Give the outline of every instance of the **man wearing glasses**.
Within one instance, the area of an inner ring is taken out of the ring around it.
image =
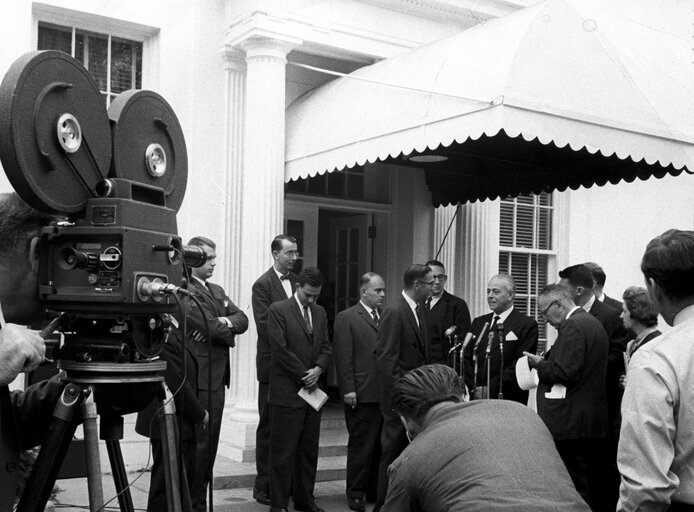
[[[604,475],[606,441],[608,426],[605,381],[608,352],[608,338],[600,322],[574,303],[571,293],[567,287],[559,284],[550,284],[539,293],[538,302],[540,313],[549,324],[558,329],[558,336],[551,348],[543,357],[527,353],[529,367],[538,371],[537,405],[538,413],[545,423],[553,437],[558,451],[578,491],[594,511],[601,510],[604,501],[602,479]]]
[[[431,268],[425,265],[415,264],[408,268],[404,275],[404,287],[400,297],[384,308],[379,325],[375,354],[377,368],[381,384],[381,409],[383,416],[383,423],[381,439],[382,451],[379,467],[377,497],[377,502],[374,511],[378,512],[386,497],[388,481],[387,474],[388,467],[400,454],[408,444],[404,427],[399,418],[392,409],[391,400],[392,390],[396,381],[407,372],[429,362],[429,342],[423,302],[429,297],[434,280]]]
[[[430,363],[438,363],[451,365],[452,360],[448,357],[451,346],[452,337],[457,334],[462,342],[465,335],[470,329],[470,314],[467,304],[463,299],[453,295],[445,290],[447,279],[443,263],[436,260],[431,260],[426,263],[432,270],[434,283],[431,289],[431,294],[425,303],[425,311],[426,319],[429,329],[430,355]]]
[[[268,468],[270,425],[270,412],[268,402],[270,366],[271,362],[271,347],[267,331],[268,312],[270,305],[276,302],[285,300],[294,294],[299,277],[293,272],[295,264],[299,257],[297,241],[293,236],[279,234],[271,241],[272,266],[256,280],[252,288],[252,309],[257,332],[257,350],[256,359],[257,379],[259,383],[258,399],[259,421],[256,433],[256,462],[257,474],[254,485],[253,496],[260,504],[270,505]]]

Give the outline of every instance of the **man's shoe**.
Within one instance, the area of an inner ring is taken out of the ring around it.
[[[259,503],[265,505],[270,505],[271,501],[269,495],[265,491],[254,489],[253,492],[253,498]]]
[[[360,497],[355,497],[351,498],[348,498],[348,504],[350,509],[359,512],[364,512],[365,510],[365,506],[364,499]]]
[[[326,512],[321,508],[319,507],[314,503],[302,505],[296,504],[295,503],[294,508],[296,511],[305,512]]]

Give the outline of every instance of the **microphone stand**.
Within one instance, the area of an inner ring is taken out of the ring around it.
[[[503,349],[504,337],[503,322],[499,321],[496,326],[499,336],[500,359],[499,386],[499,390],[498,399],[503,399],[503,382],[504,360],[504,353]]]
[[[485,322],[481,331],[479,335],[476,340],[473,350],[474,380],[473,384],[472,395],[473,399],[479,398],[476,395],[477,382],[478,378],[478,369],[479,363],[477,353],[480,342],[489,326],[489,322]]]
[[[494,334],[492,330],[490,330],[488,336],[488,342],[485,353],[486,377],[486,387],[487,389],[486,394],[488,399],[491,398],[490,393],[490,376],[491,364],[490,357],[491,347],[493,343]]]

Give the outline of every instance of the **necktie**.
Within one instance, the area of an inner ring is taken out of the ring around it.
[[[374,308],[372,311],[372,316],[377,327],[378,327],[379,323],[379,318],[376,310]]]
[[[425,305],[427,310],[431,310],[432,297],[428,297],[425,302]]]
[[[306,327],[310,335],[313,333],[313,330],[310,318],[309,316],[308,307],[304,306],[303,309],[303,314]]]
[[[419,326],[420,335],[423,330],[423,317],[421,309],[418,304],[415,308],[415,310]]]
[[[289,277],[288,275],[287,275],[280,275],[280,280],[283,281],[290,278]]]

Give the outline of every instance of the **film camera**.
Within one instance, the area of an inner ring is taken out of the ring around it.
[[[185,247],[177,233],[176,213],[184,198],[187,176],[187,152],[181,127],[170,105],[157,93],[131,89],[114,98],[108,110],[96,82],[79,62],[58,50],[26,53],[11,66],[0,86],[0,158],[8,178],[20,197],[38,210],[64,215],[66,221],[42,228],[39,265],[39,293],[49,311],[63,313],[60,329],[66,338],[55,359],[74,381],[87,383],[143,380],[161,370],[163,363],[152,359],[159,353],[177,304],[170,295],[181,284],[183,265],[195,266],[205,263],[206,255],[198,247]]]

